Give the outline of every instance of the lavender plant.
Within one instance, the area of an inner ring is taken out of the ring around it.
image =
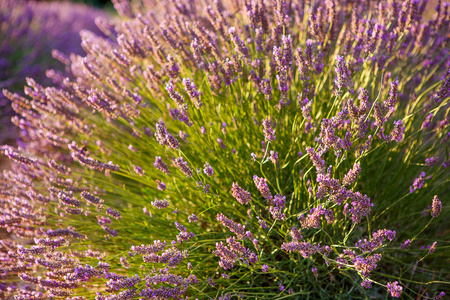
[[[98,22],[108,39],[84,30],[82,46],[88,55],[62,58],[71,72],[65,76],[49,75],[59,86],[46,87],[29,78],[25,97],[5,91],[19,116],[13,120],[23,131],[24,144],[17,148],[4,146],[1,152],[16,162],[13,171],[3,172],[0,224],[15,235],[14,239],[2,240],[1,272],[6,282],[25,281],[26,289],[4,283],[1,296],[14,295],[15,299],[239,299],[271,299],[401,297],[443,299],[449,288],[448,175],[450,61],[448,51],[448,5],[439,3],[433,20],[422,18],[427,1],[212,1],[148,1],[134,8],[126,1],[115,0],[115,7],[122,17],[119,22]]]

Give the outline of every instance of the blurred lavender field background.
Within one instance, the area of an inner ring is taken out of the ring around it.
[[[16,128],[10,120],[13,115],[9,100],[4,97],[1,90],[5,88],[18,92],[23,93],[26,77],[34,77],[44,84],[48,82],[45,77],[46,71],[57,72],[63,70],[64,65],[52,57],[52,50],[56,49],[64,54],[85,54],[81,46],[80,30],[86,29],[100,35],[102,35],[95,24],[95,18],[107,15],[99,9],[81,3],[61,2],[38,2],[22,0],[0,0],[0,144],[14,143],[17,136]]]

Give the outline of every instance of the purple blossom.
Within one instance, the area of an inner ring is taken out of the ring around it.
[[[376,231],[373,235],[371,241],[366,240],[368,239],[360,240],[354,245],[357,247],[363,252],[372,252],[383,245],[384,237],[388,238],[389,241],[392,241],[395,237],[395,231],[388,230],[384,229],[383,229]]]
[[[180,144],[178,140],[169,133],[166,128],[164,123],[161,121],[162,122],[156,123],[156,129],[155,136],[158,142],[162,145],[168,146],[169,148],[174,149],[178,149],[180,148]]]
[[[249,50],[247,46],[245,44],[239,37],[236,32],[236,28],[234,27],[230,27],[228,31],[232,40],[235,46],[235,50],[241,60],[243,60],[249,57]]]
[[[155,199],[155,200],[151,202],[151,205],[155,206],[156,208],[161,209],[165,208],[169,206],[169,202],[167,200],[163,200]]]
[[[198,217],[194,214],[193,214],[188,217],[189,223],[193,222],[197,222],[198,221]]]
[[[187,93],[192,101],[193,101],[196,108],[199,109],[203,104],[200,99],[200,95],[201,95],[199,92],[196,88],[195,84],[192,79],[186,78],[183,79],[183,84]]]
[[[422,125],[422,128],[426,128],[430,127],[433,116],[433,113],[429,113],[425,119]]]
[[[436,164],[439,160],[439,158],[438,157],[434,158],[436,157],[428,157],[430,158],[426,158],[425,161],[425,165],[429,167],[430,167]]]
[[[387,289],[391,296],[396,298],[400,298],[403,289],[402,286],[398,285],[398,281],[394,281],[396,282],[388,282],[387,285]]]
[[[437,195],[435,195],[432,201],[432,206],[431,215],[434,219],[435,218],[439,217],[440,214],[442,209],[442,204],[440,200],[438,199]]]
[[[353,166],[353,167],[345,176],[342,182],[343,187],[344,186],[348,186],[354,183],[356,179],[361,171],[361,168],[359,163],[355,163]]]
[[[166,174],[166,175],[170,174],[167,164],[163,162],[160,156],[156,156],[155,159],[155,163],[153,164],[155,168],[156,168],[160,171]]]
[[[277,165],[278,163],[278,152],[272,151],[270,151],[270,155],[269,158],[273,164]]]
[[[372,283],[369,279],[365,279],[361,282],[361,286],[365,288],[366,289],[370,289],[372,287]]]
[[[174,90],[174,88],[173,84],[169,82],[169,83],[166,84],[166,90],[169,94],[170,98],[176,103],[181,110],[185,110],[187,109],[187,105],[184,100],[183,96],[178,92]]]
[[[205,174],[209,177],[211,177],[214,173],[214,171],[212,167],[210,166],[208,162],[205,162],[203,171],[204,171]]]
[[[422,188],[425,180],[425,172],[422,172],[419,177],[415,179],[413,184],[414,185],[410,186],[410,193],[412,193]]]
[[[226,145],[224,143],[222,139],[218,138],[217,141],[218,142],[220,147],[224,149],[226,149]]]
[[[430,246],[427,247],[429,247],[429,251],[428,254],[433,254],[436,250],[437,242],[432,242],[434,243]]]
[[[133,169],[138,175],[143,176],[145,175],[145,170],[144,172],[140,166],[133,165]]]
[[[176,166],[189,178],[192,177],[193,173],[192,169],[191,169],[183,159],[183,157],[178,157],[180,158],[176,158],[174,162],[175,162]]]
[[[258,189],[266,200],[270,201],[273,197],[270,191],[268,186],[267,181],[265,178],[259,177],[256,175],[254,175],[253,178],[255,184]]]
[[[356,270],[360,272],[365,277],[369,276],[371,272],[372,271],[377,267],[377,263],[381,260],[381,255],[379,254],[373,254],[375,255],[367,256],[368,257],[364,258],[361,256],[355,256],[352,260],[353,263]]]
[[[263,220],[258,217],[256,218],[258,218],[258,222],[263,229],[269,228],[268,227],[268,226],[266,222],[266,221]]]
[[[161,191],[165,191],[166,187],[165,183],[162,182],[158,180],[156,181],[157,183],[157,189]]]
[[[402,119],[397,121],[394,121],[394,128],[387,138],[386,139],[387,142],[391,142],[395,140],[395,141],[399,142],[403,139],[405,127],[404,127]]]
[[[311,208],[310,212],[307,217],[304,217],[302,213],[298,218],[301,224],[302,229],[319,228],[321,227],[320,222],[320,216],[324,214],[326,210],[321,207],[321,205],[320,205],[316,208]]]
[[[358,192],[352,194],[352,203],[351,201],[352,207],[347,211],[352,214],[352,222],[357,223],[361,222],[362,218],[367,216],[369,215],[371,211],[371,207],[373,207],[373,203],[370,202],[370,198],[366,195],[363,195]],[[346,203],[346,207],[348,207],[347,205]]]
[[[238,239],[241,240],[245,238],[246,237],[245,230],[245,226],[235,222],[229,219],[224,215],[221,213],[217,215],[217,219],[222,225],[226,227],[232,232],[236,234]]]
[[[288,243],[284,243],[281,245],[281,249],[286,251],[295,252],[299,252],[302,256],[304,258],[308,258],[319,251],[319,247],[310,243],[306,242],[296,242],[295,241]]]
[[[265,137],[265,141],[267,142],[271,142],[275,140],[276,138],[275,132],[272,126],[273,126],[272,123],[268,117],[265,119],[264,119],[262,124],[264,129],[263,130],[264,135]]]
[[[400,245],[400,249],[403,250],[409,247],[409,246],[411,242],[411,241],[412,240],[408,239]]]
[[[354,90],[353,89],[353,83],[351,78],[351,74],[347,67],[347,65],[343,57],[338,55],[336,58],[336,67],[335,65],[336,78],[334,81],[336,88],[335,94],[340,95],[342,92],[343,88],[347,87],[349,91],[349,92],[353,94]]]
[[[263,265],[262,267],[262,271],[265,273],[267,273],[268,269],[269,269],[268,265]]]
[[[241,188],[238,184],[239,183],[233,183],[232,186],[232,190],[231,188],[232,195],[240,204],[245,205],[246,205],[252,200],[250,192],[247,191]]]

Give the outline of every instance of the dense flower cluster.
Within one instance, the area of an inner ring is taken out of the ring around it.
[[[24,95],[3,90],[18,115],[12,119],[21,130],[19,147],[1,146],[0,153],[12,160],[12,167],[0,175],[0,226],[10,235],[0,241],[0,279],[1,297],[33,298],[98,299],[253,299],[350,297],[361,298],[380,297],[380,293],[414,298],[427,292],[441,297],[439,288],[448,282],[448,265],[433,262],[449,255],[446,202],[448,198],[448,164],[450,82],[449,25],[448,5],[438,2],[435,15],[426,19],[427,1],[305,1],[263,0],[241,1],[142,1],[112,0],[120,18],[101,18],[96,22],[102,34],[82,31],[83,56],[54,53],[66,66],[65,73],[49,72],[53,85],[28,78]]]

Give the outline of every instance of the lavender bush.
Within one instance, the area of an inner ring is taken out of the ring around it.
[[[29,78],[25,97],[5,91],[19,116],[13,120],[22,130],[24,144],[16,149],[5,145],[1,152],[16,162],[13,171],[3,173],[0,224],[15,236],[1,242],[2,296],[15,295],[15,299],[257,299],[378,298],[443,299],[449,288],[449,177],[449,100],[450,78],[448,5],[439,3],[432,20],[422,18],[427,1],[227,1],[148,1],[133,8],[127,1],[114,1],[122,20],[97,22],[108,39],[84,30],[82,44],[87,56],[59,57],[71,72],[63,76],[49,74],[59,87],[46,87]]]
[[[26,77],[34,77],[44,83],[52,83],[45,76],[45,71],[55,72],[64,70],[59,63],[51,58],[51,52],[54,48],[63,53],[85,54],[80,44],[81,40],[79,34],[80,29],[87,29],[102,34],[95,24],[95,18],[107,15],[102,12],[84,5],[65,2],[39,2],[20,0],[1,0],[0,5],[0,89],[7,88],[16,92],[22,92]],[[7,98],[0,91],[0,128],[1,132],[0,139],[1,143],[17,137],[17,133],[13,129],[14,127],[9,120],[13,113]]]

